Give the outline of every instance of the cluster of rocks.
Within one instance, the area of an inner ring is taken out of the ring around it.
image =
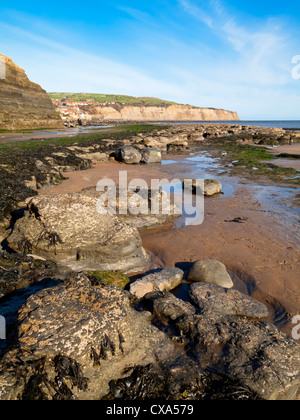
[[[128,164],[138,164],[142,163],[147,164],[160,164],[162,160],[162,156],[161,151],[157,148],[145,148],[141,150],[135,147],[127,145],[120,148],[116,154],[116,158],[121,162]]]
[[[105,284],[93,273],[56,273],[49,279],[51,267],[41,265],[39,281],[4,297],[3,305],[10,320],[7,347],[2,350],[3,357],[0,362],[0,400],[7,400],[130,399],[230,399],[236,400],[259,399],[298,399],[300,386],[300,356],[298,344],[277,330],[273,325],[265,321],[269,311],[263,304],[237,291],[203,281],[228,281],[222,265],[212,261],[199,261],[192,267],[189,276],[201,280],[190,285],[190,302],[185,302],[167,291],[182,283],[183,271],[174,268],[151,273],[131,285],[131,293],[114,286]],[[141,293],[142,284],[150,286]]]

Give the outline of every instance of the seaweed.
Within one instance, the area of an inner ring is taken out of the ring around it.
[[[80,365],[74,360],[66,356],[58,355],[51,361],[44,358],[28,363],[24,372],[18,371],[18,375],[25,380],[24,392],[19,397],[20,400],[72,400],[76,399],[72,391],[75,386],[79,391],[88,392],[88,379],[84,377]],[[48,377],[52,370],[56,371],[56,375],[54,380]],[[31,370],[31,374],[28,380],[25,379]],[[69,387],[66,382],[70,383]]]

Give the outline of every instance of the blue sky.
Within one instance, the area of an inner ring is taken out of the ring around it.
[[[13,58],[16,63],[25,69],[30,79],[49,91],[110,93],[156,97],[204,107],[216,107],[237,111],[242,119],[300,119],[300,80],[292,79],[292,58],[300,53],[300,2],[288,0],[283,1],[257,0],[153,0],[146,2],[142,0],[115,0],[63,1],[39,2],[29,0],[25,1],[2,2],[0,6],[0,52]]]

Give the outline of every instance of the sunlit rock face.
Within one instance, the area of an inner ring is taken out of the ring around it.
[[[47,93],[37,84],[31,82],[26,75],[24,70],[15,64],[12,59],[0,54],[0,129],[8,129],[6,130],[21,129],[48,128],[58,128],[63,127],[63,123],[59,115],[56,111]]]

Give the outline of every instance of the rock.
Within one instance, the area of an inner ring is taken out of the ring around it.
[[[131,284],[130,288],[130,292],[138,298],[141,299],[147,294],[154,291],[169,291],[174,289],[180,285],[183,279],[184,273],[181,269],[175,268],[168,268],[148,275],[144,277],[140,280],[138,280]]]
[[[215,180],[205,179],[204,182],[204,196],[213,196],[222,192],[222,185],[219,181]],[[193,194],[196,194],[197,188],[197,187],[201,189],[201,191],[203,187],[202,184],[202,180],[192,180],[192,183],[183,182],[183,185],[184,189],[191,190]]]
[[[188,147],[188,142],[186,141],[176,141],[178,142],[174,142],[167,145],[167,149],[168,153],[173,153],[186,151]]]
[[[55,110],[50,98],[46,92],[38,85],[29,81],[23,69],[16,65],[10,58],[0,54],[1,63],[5,62],[5,77],[0,79],[0,128],[9,130],[29,128],[35,129],[38,128],[64,128],[63,122],[59,115]]]
[[[162,155],[160,150],[157,148],[146,148],[142,150],[142,157],[141,162],[143,163],[150,164],[154,164],[161,163],[162,159]]]
[[[25,216],[16,222],[12,233],[8,239],[9,246],[17,252],[28,254],[34,254],[54,261],[58,264],[67,266],[76,271],[86,270],[93,271],[114,271],[129,272],[146,270],[148,259],[142,246],[142,242],[138,231],[113,215],[102,215],[97,212],[97,195],[88,195],[83,192],[54,196],[39,196],[32,199],[29,203]]]
[[[135,148],[131,146],[123,146],[118,150],[117,154],[117,158],[118,160],[127,164],[138,164],[141,162],[142,156],[138,149]]]
[[[219,181],[215,180],[206,179],[204,182],[204,195],[207,196],[212,196],[218,194],[220,194],[222,191],[222,185]]]
[[[192,394],[195,399],[254,399],[278,400],[293,399],[297,400],[300,396],[300,358],[299,345],[287,335],[280,333],[278,329],[269,322],[259,322],[237,316],[222,315],[228,308],[223,306],[222,310],[216,309],[217,303],[213,302],[215,294],[209,297],[202,312],[202,302],[200,308],[194,308],[190,303],[184,302],[169,293],[165,294],[156,292],[145,296],[144,302],[146,309],[152,311],[154,318],[175,331],[172,340],[183,345],[186,353],[192,360],[198,362],[189,370],[192,384],[197,373],[200,379]],[[252,315],[256,311],[253,302],[248,302],[248,314]],[[239,304],[242,309],[247,304],[244,298],[239,297]],[[179,373],[182,368],[179,364],[177,368]],[[201,285],[193,285],[194,290]]]
[[[134,190],[127,190],[127,193],[123,196],[124,190],[117,188],[117,198],[115,201],[115,191],[112,189],[112,204],[108,203],[106,209],[116,213],[121,220],[136,228],[143,228],[163,224],[168,220],[178,217],[182,215],[182,209],[177,206],[174,201],[167,192],[160,190],[141,189],[138,187]],[[90,196],[99,198],[104,193],[95,191],[95,188],[89,188],[83,191]]]
[[[279,332],[277,328],[270,323],[262,322],[254,322],[247,319],[229,316],[218,317],[205,315],[195,315],[181,317],[176,324],[176,327],[183,337],[190,343],[185,345],[187,350],[205,371],[212,371],[223,378],[223,383],[236,382],[238,388],[251,393],[259,398],[267,400],[297,400],[300,396],[300,356],[299,345],[291,338]]]
[[[144,303],[147,309],[151,311],[157,319],[168,322],[169,320],[174,321],[185,315],[195,315],[196,311],[195,307],[191,304],[175,297],[173,294],[169,293],[155,292],[151,292],[144,296]]]
[[[64,284],[37,293],[31,296],[19,312],[17,333],[19,349],[8,352],[0,363],[0,400],[33,399],[100,399],[109,392],[109,384],[112,379],[124,376],[124,370],[129,366],[156,363],[157,360],[164,361],[175,352],[174,344],[161,332],[150,323],[148,312],[138,312],[131,307],[128,293],[112,286],[92,287],[90,280],[85,275],[80,275]],[[61,379],[55,381],[55,377]]]
[[[236,290],[231,290],[212,284],[198,283],[196,284],[192,284],[190,290],[190,296],[192,300],[201,311],[201,313],[206,313],[226,315],[243,316],[254,319],[266,319],[269,314],[268,308],[263,304],[247,296]]]
[[[231,278],[226,269],[225,265],[217,261],[211,260],[201,260],[194,263],[192,267],[187,276],[187,280],[191,282],[201,282],[214,284],[223,287],[230,289],[234,286]]]

